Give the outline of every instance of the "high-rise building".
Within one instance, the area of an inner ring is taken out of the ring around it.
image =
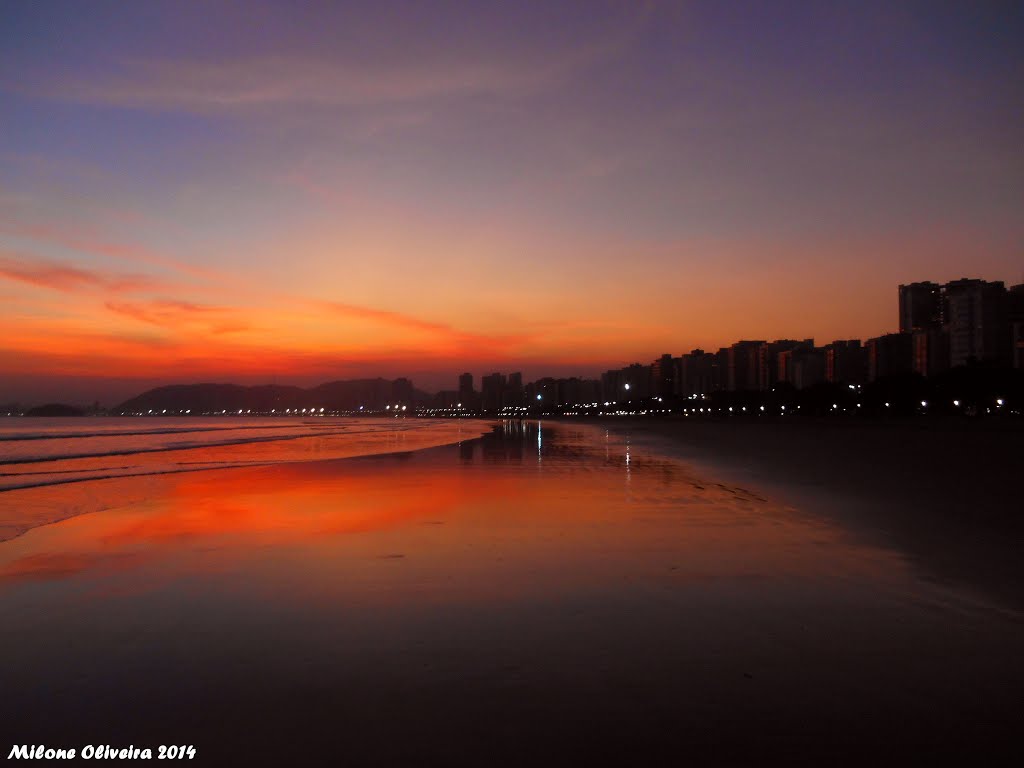
[[[601,398],[607,402],[617,402],[620,398],[621,387],[619,381],[621,372],[618,368],[607,371],[601,375]]]
[[[814,339],[806,339],[802,341],[792,340],[778,340],[768,343],[762,343],[758,350],[758,390],[769,390],[780,381],[778,373],[778,357],[782,352],[795,349],[799,347],[814,348]]]
[[[858,384],[867,381],[867,366],[866,351],[859,340],[837,340],[825,346],[825,363],[826,367],[825,376],[826,380],[832,383]]]
[[[793,368],[792,382],[797,389],[807,389],[825,380],[825,354],[821,348],[809,347],[798,347],[793,351],[792,370]]]
[[[503,405],[516,407],[524,405],[524,394],[522,373],[517,372],[509,374],[504,394]]]
[[[893,333],[870,339],[866,343],[868,370],[868,380],[873,382],[881,378],[905,374],[912,371],[912,335],[908,333]]]
[[[912,333],[912,356],[913,370],[923,376],[932,376],[949,369],[949,353],[950,349],[949,334],[944,328],[938,327],[915,329]]]
[[[537,407],[544,408],[552,407],[558,404],[558,397],[557,384],[556,380],[550,377],[544,377],[534,382],[526,387],[528,401],[528,405],[536,405]]]
[[[799,389],[806,389],[824,380],[826,374],[825,351],[821,348],[814,347],[812,340],[806,340],[812,343],[802,343],[791,348],[780,351],[777,357],[777,383],[787,383]]]
[[[619,383],[621,388],[617,400],[633,400],[645,398],[651,396],[651,371],[649,366],[645,366],[639,363],[635,363],[620,370],[619,375]]]
[[[679,361],[678,374],[679,394],[686,396],[709,393],[715,390],[716,356],[698,348],[682,356]]]
[[[917,329],[931,328],[941,326],[943,322],[943,295],[941,286],[935,283],[925,281],[899,285],[899,329],[901,333],[910,333]]]
[[[585,403],[598,402],[600,390],[600,384],[597,380],[583,379],[576,377],[571,377],[566,379],[558,379],[554,381],[554,391],[557,404],[570,406]]]
[[[945,284],[946,313],[946,328],[948,332],[950,345],[949,360],[951,366],[960,366],[972,361],[989,360],[1007,362],[1010,353],[1009,326],[1007,320],[1007,293],[1003,281],[989,282],[983,280],[965,278]]]
[[[729,359],[730,349],[727,347],[721,347],[714,356],[715,361],[714,370],[713,388],[717,391],[727,390],[729,382]]]
[[[458,397],[462,407],[467,410],[474,410],[478,408],[479,404],[479,398],[473,387],[473,375],[467,372],[460,375],[458,381]]]
[[[675,394],[676,363],[670,354],[664,354],[651,364],[651,382],[652,394],[658,396],[667,396]]]
[[[1011,363],[1014,368],[1024,369],[1024,283],[1010,288],[1008,292],[1008,322],[1009,326]]]
[[[482,377],[481,382],[481,403],[483,411],[497,411],[502,406],[506,382],[505,375],[496,372]]]
[[[760,365],[760,358],[759,353],[760,347],[766,343],[764,340],[744,340],[735,343],[728,348],[728,362],[727,389],[731,391],[759,389]]]

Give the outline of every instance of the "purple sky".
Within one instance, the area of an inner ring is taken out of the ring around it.
[[[423,388],[450,387],[462,369],[595,374],[606,367],[754,337],[865,338],[895,329],[897,283],[967,276],[1024,283],[1024,5],[1017,3],[558,2],[530,3],[9,3],[0,30],[0,295],[7,330],[0,339],[0,399],[118,399],[155,382],[212,380],[306,382],[370,375],[411,375]]]

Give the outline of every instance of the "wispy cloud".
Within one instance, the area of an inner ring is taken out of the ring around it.
[[[179,259],[143,246],[112,240],[94,232],[75,227],[0,220],[0,234],[9,235],[57,245],[68,249],[133,263],[144,263],[152,266],[169,269],[198,278],[213,278],[222,276],[214,270],[194,265]]]
[[[383,58],[379,48],[372,56],[360,55],[356,46],[339,42],[331,53],[296,51],[230,56],[221,51],[209,57],[124,59],[106,73],[90,73],[87,78],[68,74],[46,83],[33,83],[33,92],[68,101],[161,111],[220,112],[283,106],[344,107],[407,105],[456,98],[523,93],[556,86],[599,61],[617,55],[630,43],[651,14],[648,4],[638,4],[617,17],[617,23],[567,36],[540,46],[525,41],[513,49],[499,39],[456,40],[442,48],[425,48],[419,40],[413,46],[393,38]]]
[[[9,254],[0,254],[0,278],[21,282],[40,287],[66,292],[78,292],[84,290],[99,290],[115,293],[128,293],[154,289],[158,284],[145,275],[125,273],[106,273],[82,268],[62,263]]]
[[[213,334],[220,334],[247,331],[253,328],[252,324],[236,318],[236,310],[230,308],[170,299],[157,299],[143,302],[135,301],[107,301],[104,306],[113,313],[162,328],[177,329],[187,326],[198,326]]]
[[[534,337],[530,334],[482,334],[463,331],[446,324],[424,320],[410,315],[392,311],[335,302],[321,302],[320,306],[335,314],[355,320],[363,321],[400,330],[424,332],[433,336],[436,343],[440,343],[462,348],[473,348],[478,351],[488,349],[497,354],[504,353],[527,343]]]

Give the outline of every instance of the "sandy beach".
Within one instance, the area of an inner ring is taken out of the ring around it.
[[[688,460],[654,441],[664,439],[652,426],[535,423],[505,424],[483,437],[421,450],[362,457],[90,481],[61,486],[69,496],[120,493],[125,501],[34,528],[0,544],[0,609],[4,614],[0,734],[8,744],[195,745],[198,765],[663,765],[857,765],[958,757],[988,763],[1016,734],[1024,622],[1013,604],[975,585],[941,578],[904,550],[844,522],[850,511],[829,487],[814,487],[818,505],[832,498],[838,511],[804,506],[776,491],[799,483],[758,484],[708,448]],[[37,488],[0,493],[9,510]]]

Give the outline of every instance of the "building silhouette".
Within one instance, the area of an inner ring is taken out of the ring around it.
[[[504,400],[503,405],[510,407],[521,407],[525,404],[524,399],[522,372],[517,372],[509,374],[506,385]]]
[[[1009,289],[1008,294],[1007,310],[1010,341],[1010,357],[1012,366],[1017,369],[1024,369],[1024,284],[1019,284]]]
[[[814,339],[804,339],[803,341],[791,340],[778,340],[762,344],[758,350],[758,390],[770,390],[780,381],[778,359],[781,353],[799,348],[814,348]]]
[[[716,355],[708,353],[698,348],[682,356],[678,363],[678,377],[679,389],[678,394],[685,396],[697,395],[710,393],[716,389],[717,360]]]
[[[545,377],[525,384],[521,373],[482,375],[480,393],[475,392],[471,372],[458,376],[458,390],[439,393],[432,401],[443,408],[458,407],[461,413],[498,413],[526,407],[541,410],[582,404],[621,403],[657,398],[689,398],[719,391],[768,391],[783,383],[803,390],[823,382],[856,385],[889,377],[915,373],[929,378],[952,367],[981,362],[1024,368],[1024,284],[1007,290],[1002,282],[965,278],[944,284],[926,281],[899,285],[899,332],[886,334],[862,342],[857,339],[837,339],[822,347],[815,346],[814,339],[740,340],[713,353],[697,348],[676,358],[666,352],[647,365],[638,363],[605,371],[599,379]],[[390,402],[412,401],[414,391],[408,379],[397,379],[391,387]],[[376,391],[366,393],[370,403],[381,399]]]
[[[912,347],[911,343],[912,335],[908,333],[893,333],[870,339],[866,342],[868,371],[868,380],[872,382],[882,378],[910,373],[912,369]]]
[[[503,406],[506,383],[506,377],[500,373],[495,373],[481,377],[481,406],[484,411],[495,411],[499,409]]]
[[[1003,281],[989,282],[983,280],[963,278],[946,284],[944,293],[946,301],[946,326],[949,336],[949,363],[953,367],[977,361],[992,361],[1007,362],[1010,356],[1010,336],[1007,318],[1007,293]]]
[[[942,287],[936,283],[926,281],[899,285],[898,291],[899,299],[899,332],[912,334],[913,330],[939,327],[943,324],[944,312],[944,300]]]
[[[746,390],[756,390],[760,388],[759,382],[760,374],[760,347],[766,343],[764,340],[743,340],[735,343],[728,348],[727,389],[731,391]]]
[[[677,367],[676,360],[669,354],[662,354],[651,366],[651,394],[658,396],[669,396],[677,394],[676,385],[676,371]]]
[[[861,384],[867,380],[867,352],[860,340],[836,340],[825,346],[825,379],[831,383]]]
[[[948,331],[943,327],[916,328],[912,333],[912,367],[913,371],[923,376],[932,376],[947,370],[950,366],[950,339]]]

